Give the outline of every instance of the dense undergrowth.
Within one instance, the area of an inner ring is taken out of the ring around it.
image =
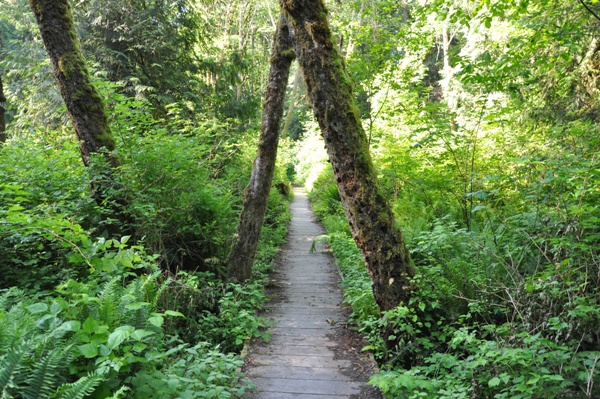
[[[271,193],[254,270],[254,282],[244,285],[226,281],[223,264],[241,205],[241,194],[249,176],[256,129],[226,142],[222,138],[231,127],[215,121],[183,122],[174,117],[168,123],[150,120],[145,103],[112,94],[113,129],[121,144],[116,152],[123,166],[109,174],[99,158],[89,170],[82,165],[76,143],[69,133],[49,131],[35,139],[14,137],[0,148],[0,271],[0,393],[4,398],[195,398],[240,398],[251,385],[241,376],[239,351],[247,337],[267,337],[265,320],[255,314],[264,302],[263,284],[279,245],[284,241],[289,216],[287,205],[289,199],[275,189]],[[92,196],[90,186],[109,187],[99,205]],[[278,167],[278,180],[286,184],[285,173]]]
[[[545,157],[537,164],[545,167],[545,177],[521,176],[512,183],[522,185],[518,192],[495,182],[487,183],[485,190],[470,194],[476,199],[469,228],[461,216],[460,207],[447,201],[444,215],[437,215],[426,201],[441,203],[443,192],[429,187],[428,198],[419,197],[412,189],[396,189],[397,180],[384,178],[384,186],[405,229],[411,254],[418,271],[410,301],[380,315],[370,288],[371,283],[359,250],[353,242],[330,167],[316,181],[310,196],[315,211],[327,229],[326,239],[344,274],[345,302],[353,307],[352,319],[370,343],[365,349],[373,352],[383,369],[370,380],[390,398],[594,398],[599,395],[600,325],[599,268],[597,248],[597,194],[598,174],[585,156],[564,153],[559,157]],[[383,177],[395,174],[394,163],[379,161]],[[386,343],[382,337],[390,325],[394,333]],[[410,169],[403,169],[403,173],[416,180]],[[435,171],[426,177],[436,181]]]
[[[403,230],[417,273],[410,300],[381,315],[373,300],[370,281],[359,252],[353,242],[331,170],[315,127],[309,122],[299,146],[298,177],[310,188],[313,207],[327,228],[327,240],[345,275],[345,301],[353,307],[353,318],[379,362],[382,370],[370,380],[390,398],[473,399],[600,398],[600,207],[598,72],[600,56],[595,19],[590,17],[590,7],[557,1],[439,1],[427,2],[383,3],[364,17],[370,20],[354,30],[354,14],[339,16],[339,30],[370,44],[349,50],[345,59],[354,82],[357,102],[380,183]],[[382,332],[395,331],[384,343]]]
[[[600,172],[598,156],[600,145],[600,45],[597,2],[474,0],[350,1],[328,2],[330,23],[354,86],[355,97],[381,185],[404,232],[417,272],[410,302],[381,315],[373,300],[370,280],[351,235],[298,69],[288,91],[275,185],[294,179],[312,189],[313,207],[327,228],[327,240],[345,275],[345,300],[353,309],[353,320],[382,367],[371,381],[390,398],[475,399],[594,399],[600,397]],[[253,311],[265,301],[261,284],[286,230],[288,200],[275,188],[271,193],[252,284],[227,283],[224,266],[257,142],[259,105],[268,68],[274,4],[256,0],[240,2],[93,1],[79,2],[75,17],[95,84],[105,99],[120,168],[109,171],[100,155],[85,169],[27,2],[8,1],[0,11],[0,73],[7,142],[0,145],[0,396],[10,398],[192,398],[227,398],[241,396],[247,387],[237,370],[240,361],[236,354],[245,338],[265,336],[264,323]],[[382,332],[395,332],[384,342]]]

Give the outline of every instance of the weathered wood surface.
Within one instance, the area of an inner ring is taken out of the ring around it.
[[[353,366],[350,361],[341,356],[333,335],[336,324],[345,322],[341,311],[342,295],[339,285],[340,276],[330,254],[320,250],[321,244],[316,245],[317,251],[310,254],[314,239],[325,233],[315,220],[303,189],[294,189],[295,199],[291,206],[292,219],[286,247],[282,255],[280,268],[272,277],[273,283],[280,287],[277,293],[279,298],[267,306],[264,316],[276,323],[272,329],[272,338],[269,343],[255,343],[250,346],[246,358],[246,374],[259,390],[251,396],[256,399],[348,399],[353,395],[359,395],[365,382],[355,381],[344,372]]]

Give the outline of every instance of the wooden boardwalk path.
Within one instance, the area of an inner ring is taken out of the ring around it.
[[[311,251],[315,239],[325,231],[314,220],[314,215],[302,189],[294,189],[295,199],[291,206],[292,218],[287,244],[280,259],[280,267],[272,276],[272,283],[278,287],[277,294],[265,311],[264,316],[276,323],[272,329],[272,339],[267,343],[253,342],[248,349],[245,368],[246,374],[257,387],[257,392],[251,397],[258,399],[339,399],[380,397],[366,392],[372,390],[365,387],[364,375],[361,382],[357,380],[356,371],[360,348],[352,348],[359,353],[345,353],[344,345],[336,335],[336,330],[346,323],[341,307],[343,297],[339,285],[340,276],[330,254],[320,250],[320,245],[316,245],[318,251]],[[364,355],[363,364],[357,367],[364,368]]]

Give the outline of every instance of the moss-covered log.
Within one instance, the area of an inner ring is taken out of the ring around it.
[[[266,211],[268,199],[274,173],[285,92],[289,76],[290,66],[295,56],[290,40],[287,24],[282,14],[279,20],[273,42],[268,85],[263,110],[260,138],[249,184],[245,190],[243,207],[227,263],[230,278],[240,281],[250,278],[252,273],[252,266],[254,261],[260,233]]]
[[[314,110],[315,115],[318,120],[337,182],[339,191],[354,238],[363,255],[373,282],[373,290],[376,301],[381,310],[389,310],[402,302],[407,303],[410,295],[410,278],[415,273],[400,229],[396,224],[394,215],[380,188],[369,151],[367,138],[362,126],[352,92],[352,84],[343,61],[334,44],[327,18],[327,10],[322,0],[280,0],[280,5],[287,17],[296,54]]]
[[[90,154],[106,150],[111,152],[115,146],[115,141],[111,134],[101,98],[95,88],[91,83],[90,77],[75,29],[72,14],[68,0],[29,0],[30,6],[35,15],[45,47],[50,57],[53,73],[80,143],[80,149],[84,164],[89,165]],[[107,154],[112,165],[116,166],[117,160]]]

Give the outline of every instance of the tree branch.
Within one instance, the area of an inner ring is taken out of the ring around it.
[[[597,13],[595,13],[588,5],[587,6],[583,0],[579,0],[579,1],[589,13],[591,13],[596,19],[600,21],[600,15],[599,17]]]

